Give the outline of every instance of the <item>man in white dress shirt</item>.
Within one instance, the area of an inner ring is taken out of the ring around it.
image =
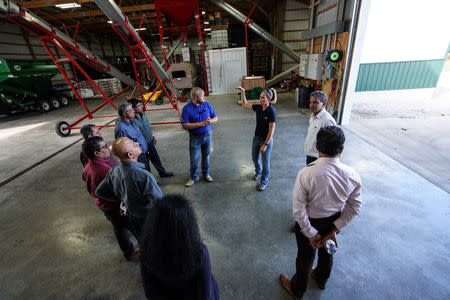
[[[306,163],[307,165],[314,161],[319,157],[318,152],[316,148],[316,137],[318,132],[322,127],[329,126],[335,126],[336,124],[334,119],[326,110],[327,101],[327,97],[325,93],[321,91],[315,91],[310,94],[310,109],[312,113],[309,120],[309,124],[307,136],[304,145],[304,151],[306,155]],[[290,228],[290,232],[295,232],[295,223]]]
[[[291,280],[284,274],[279,275],[283,287],[296,299],[301,299],[306,289],[310,273],[320,289],[324,289],[331,272],[334,257],[328,253],[325,244],[328,239],[333,240],[337,246],[336,234],[352,220],[358,213],[361,206],[361,180],[359,174],[352,168],[340,162],[339,158],[344,148],[345,137],[342,129],[336,126],[329,126],[319,129],[316,146],[320,157],[298,172],[293,191],[293,215],[296,222],[295,229],[298,251],[296,261],[296,273]],[[318,263],[316,268],[312,269],[315,253],[318,248]]]
[[[310,104],[309,106],[312,113],[309,120],[309,124],[307,136],[304,145],[304,151],[306,155],[306,165],[314,161],[319,157],[316,148],[316,137],[318,132],[322,127],[329,126],[335,126],[336,123],[332,116],[325,110],[327,103],[327,97],[325,93],[321,91],[315,91],[310,94]]]

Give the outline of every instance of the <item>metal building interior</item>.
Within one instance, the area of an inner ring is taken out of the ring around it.
[[[363,205],[357,218],[338,235],[339,246],[330,280],[322,291],[311,280],[303,299],[450,299],[449,221],[450,165],[448,124],[450,116],[450,66],[448,58],[431,62],[438,72],[428,66],[433,77],[425,84],[417,76],[410,90],[420,104],[399,100],[397,107],[392,103],[400,96],[394,91],[377,103],[351,100],[353,91],[364,85],[354,66],[358,45],[358,30],[366,20],[363,11],[371,1],[361,0],[259,0],[140,1],[122,0],[3,0],[0,6],[0,139],[2,146],[0,189],[0,299],[144,299],[138,259],[127,262],[121,254],[110,225],[95,205],[81,177],[83,168],[78,159],[83,138],[78,131],[83,124],[94,123],[100,127],[104,139],[109,145],[114,139],[114,122],[117,117],[117,105],[132,96],[142,100],[157,140],[157,149],[166,168],[175,173],[175,177],[161,178],[152,171],[164,194],[179,193],[190,199],[197,215],[203,241],[209,248],[212,271],[218,283],[221,299],[292,299],[279,283],[279,273],[295,274],[296,238],[289,230],[292,223],[292,188],[296,175],[305,165],[304,143],[310,114],[306,94],[321,88],[329,97],[327,109],[342,127],[347,137],[341,160],[358,171],[363,183]],[[189,175],[188,133],[180,126],[180,111],[190,101],[189,90],[196,85],[202,87],[220,119],[213,127],[211,169],[214,183],[199,182],[190,188],[183,185]],[[274,105],[278,116],[271,161],[271,179],[266,191],[256,192],[250,151],[255,122],[254,114],[241,108],[235,86],[244,86],[249,99],[257,100],[262,87],[275,87],[278,93],[278,102]],[[422,101],[426,93],[431,95],[429,101]]]

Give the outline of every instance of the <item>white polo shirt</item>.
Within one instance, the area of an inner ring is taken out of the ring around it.
[[[324,107],[315,117],[313,113],[309,120],[309,124],[307,136],[304,145],[304,151],[306,155],[318,158],[319,157],[318,152],[316,149],[316,137],[318,132],[322,127],[329,126],[335,126],[336,122],[332,116],[327,112]]]

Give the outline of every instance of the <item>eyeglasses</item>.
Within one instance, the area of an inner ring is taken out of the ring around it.
[[[99,148],[99,150],[106,149],[108,149],[108,147],[105,143],[105,145]]]

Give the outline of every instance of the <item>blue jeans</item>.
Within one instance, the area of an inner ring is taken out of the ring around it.
[[[210,131],[207,135],[199,136],[190,135],[189,143],[190,161],[190,176],[192,180],[196,181],[199,179],[198,172],[198,163],[201,151],[202,159],[202,174],[205,176],[209,175],[209,157],[211,150],[211,146],[212,134]]]
[[[254,135],[252,146],[252,159],[254,163],[255,167],[255,174],[261,175],[260,184],[264,186],[268,184],[270,172],[270,157],[273,144],[273,139],[271,139],[267,146],[265,153],[260,153],[259,151],[261,147],[265,142],[265,139],[255,136]],[[262,167],[261,162],[260,155],[262,158]]]

